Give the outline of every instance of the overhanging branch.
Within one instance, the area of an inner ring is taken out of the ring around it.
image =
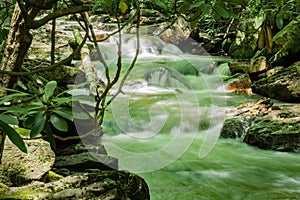
[[[84,12],[91,10],[91,6],[89,5],[81,5],[83,6],[78,6],[69,8],[62,10],[57,10],[54,12],[49,14],[43,18],[42,18],[39,20],[28,19],[26,22],[26,24],[27,28],[32,29],[36,29],[42,26],[48,22],[52,20],[66,15],[73,14],[77,13]]]

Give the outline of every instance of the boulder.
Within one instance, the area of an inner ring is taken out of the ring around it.
[[[100,154],[92,152],[85,152],[77,154],[62,156],[57,156],[56,159],[54,166],[56,168],[66,168],[72,171],[85,171],[88,169],[102,169],[100,170],[117,169],[118,167],[118,160],[115,158],[102,154]]]
[[[160,38],[164,41],[168,43],[171,43],[177,45],[182,41],[184,41],[190,36],[191,30],[189,27],[189,23],[187,22],[182,18],[178,18],[176,22],[171,26],[163,32],[160,34]]]
[[[262,117],[253,117],[249,119],[250,124],[244,139],[244,142],[251,145],[256,146],[262,149],[267,149],[286,152],[295,152],[300,153],[300,119],[299,117],[295,119],[274,120]]]
[[[13,185],[24,184],[33,180],[39,180],[46,173],[51,169],[54,163],[55,159],[55,155],[50,146],[48,142],[41,139],[33,140],[24,140],[27,146],[28,154],[22,152],[8,139],[6,139],[4,149],[2,160],[2,165],[4,169],[8,175],[17,180],[11,180]],[[18,181],[22,181],[19,184]]]
[[[254,93],[257,93],[264,96],[276,99],[287,102],[292,102],[299,103],[300,101],[300,62],[297,62],[287,68],[283,68],[273,74],[274,73],[269,73],[270,75],[266,77],[256,81],[252,84],[252,89]]]
[[[300,105],[293,105],[275,104],[269,99],[263,98],[254,102],[243,104],[237,107],[235,113],[233,114],[233,118],[226,119],[221,130],[221,138],[235,138],[254,146],[265,149],[288,152],[300,152]]]
[[[26,186],[20,187],[0,187],[0,196],[4,199],[80,199],[84,200],[93,199],[112,199],[149,200],[150,198],[149,189],[145,181],[140,177],[132,173],[121,171],[104,171],[106,172],[88,173],[82,173],[65,177],[57,181],[48,183],[38,182],[36,181]]]

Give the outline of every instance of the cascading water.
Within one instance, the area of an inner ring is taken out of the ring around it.
[[[106,114],[103,126],[105,134],[102,141],[110,155],[118,158],[120,169],[137,173],[145,179],[150,187],[151,199],[157,200],[176,199],[181,200],[206,199],[298,199],[300,195],[300,155],[261,150],[247,145],[237,140],[223,139],[218,138],[223,121],[226,116],[225,111],[235,105],[247,101],[251,97],[228,93],[223,86],[223,76],[228,75],[227,58],[213,58],[205,56],[186,55],[173,45],[163,43],[159,38],[143,36],[141,40],[141,51],[135,67],[123,88],[123,93],[116,98]],[[123,50],[123,66],[129,66],[135,51],[136,40],[133,35],[125,35],[122,42]],[[111,70],[115,67],[117,54],[116,39],[112,39],[108,42],[99,44]],[[104,70],[99,61],[95,62],[98,70]],[[217,67],[216,62],[226,63]]]

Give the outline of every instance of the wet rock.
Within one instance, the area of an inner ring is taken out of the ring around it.
[[[252,86],[253,92],[260,94],[264,96],[276,99],[287,102],[292,102],[299,103],[300,101],[300,62],[297,62],[287,68],[284,68],[276,73],[254,82]]]
[[[251,145],[264,149],[275,150],[277,151],[300,152],[300,105],[293,105],[275,104],[269,99],[263,98],[254,102],[243,104],[237,107],[235,113],[233,114],[233,118],[226,119],[221,131],[221,137],[226,138],[236,138]]]
[[[239,92],[248,94],[252,94],[252,91],[251,86],[252,82],[249,76],[250,75],[244,75],[243,77],[239,77],[236,79],[227,84],[226,88],[231,91]]]
[[[244,137],[247,131],[248,123],[248,121],[241,118],[231,118],[225,120],[222,128],[221,131],[220,137],[223,138],[228,138],[239,139]]]
[[[100,169],[104,170],[113,169],[117,169],[118,167],[118,160],[115,158],[105,155],[92,152],[86,152],[82,153],[64,156],[57,156],[55,162],[54,167],[57,168],[66,168],[72,171],[82,172],[88,169]]]
[[[285,120],[287,119],[281,120],[274,120],[266,118],[260,117],[254,117],[249,119],[251,123],[244,139],[244,142],[251,145],[256,146],[262,149],[267,149],[279,151],[290,152],[295,152],[300,153],[300,118]]]
[[[87,199],[116,199],[146,200],[150,199],[149,189],[145,181],[137,175],[128,172],[120,171],[104,171],[106,172],[90,173],[83,173],[69,176],[54,182],[49,183],[35,182],[23,187],[13,188],[15,187],[7,188],[1,188],[0,193],[1,198],[10,199]]]
[[[29,181],[34,180],[38,180],[46,173],[51,169],[54,163],[55,159],[55,155],[51,148],[49,143],[41,139],[35,140],[24,140],[27,146],[28,152],[27,154],[20,151],[15,145],[11,143],[9,139],[6,139],[2,161],[3,168],[9,171],[6,171],[12,175],[13,177],[16,172],[15,177],[19,180],[24,182],[22,183],[12,183],[15,184],[23,184]]]

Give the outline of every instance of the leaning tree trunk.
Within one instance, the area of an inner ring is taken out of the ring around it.
[[[25,55],[31,44],[32,40],[32,36],[30,33],[28,28],[26,27],[24,18],[22,16],[21,11],[17,3],[11,20],[9,36],[8,37],[6,46],[4,51],[4,55],[0,64],[0,69],[3,71],[12,71],[16,72],[20,71],[20,69],[23,63]],[[17,80],[17,76],[12,76],[5,74],[0,74],[0,88],[13,88],[16,84]],[[4,145],[5,139],[5,133],[0,129],[0,164],[1,162]],[[31,17],[36,17],[37,12],[31,9]],[[2,93],[5,93],[5,91],[1,90]]]

